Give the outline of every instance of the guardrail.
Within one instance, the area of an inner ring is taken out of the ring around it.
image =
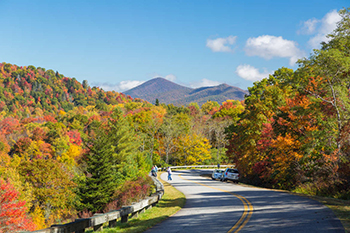
[[[118,210],[116,210],[103,214],[96,214],[89,218],[77,219],[73,222],[65,224],[59,225],[53,225],[50,227],[45,229],[34,231],[36,233],[70,233],[74,232],[77,233],[81,233],[85,232],[85,229],[93,227],[94,231],[101,230],[104,223],[108,222],[110,227],[116,227],[117,219],[121,218],[121,222],[127,222],[129,218],[136,217],[140,213],[142,213],[146,210],[152,208],[152,206],[155,206],[162,197],[164,193],[164,187],[162,183],[154,177],[151,177],[156,185],[156,193],[149,197],[139,202],[133,204],[129,206],[124,207]]]
[[[218,168],[218,166],[216,165],[191,165],[189,166],[169,166],[172,170],[177,169],[193,169],[198,168],[196,169],[201,168]],[[220,165],[220,168],[235,167],[235,165]],[[162,168],[159,170],[165,171],[166,169],[167,168]]]

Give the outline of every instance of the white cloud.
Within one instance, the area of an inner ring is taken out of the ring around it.
[[[304,56],[304,52],[298,48],[296,42],[284,39],[281,36],[279,37],[268,35],[264,35],[254,38],[249,38],[246,43],[245,49],[247,56],[258,56],[262,57],[266,59],[271,59],[274,57],[280,57],[289,58],[290,65],[293,65],[300,58]]]
[[[128,80],[126,81],[122,81],[118,84],[102,83],[97,83],[93,84],[93,86],[97,86],[101,88],[106,91],[110,91],[115,90],[113,91],[121,92],[126,91],[144,83],[145,81],[132,80]]]
[[[313,48],[319,48],[321,42],[328,42],[330,39],[325,36],[329,34],[336,28],[337,24],[341,19],[341,17],[336,10],[331,10],[333,11],[328,12],[322,19],[317,21],[318,26],[316,27],[315,25],[314,33],[315,35],[310,39],[308,43]],[[309,21],[309,20],[305,22],[305,23]]]
[[[164,78],[168,80],[173,82],[174,81],[176,80],[176,76],[172,74],[170,74],[164,77]]]
[[[171,74],[165,76],[161,75],[157,74],[159,73],[155,73],[152,75],[152,79],[157,78],[163,78],[168,80],[174,82],[177,78],[175,75]]]
[[[198,82],[194,82],[190,84],[190,87],[194,88],[205,87],[212,86],[216,86],[221,84],[220,82],[206,79],[202,79],[202,80]]]
[[[320,20],[313,18],[308,20],[304,22],[303,23],[303,27],[297,32],[300,34],[305,34],[309,35],[314,33],[316,29],[317,25],[320,21]]]
[[[234,49],[229,46],[226,45],[232,45],[235,43],[237,36],[228,36],[230,37],[213,39],[207,39],[206,47],[210,48],[213,52],[232,52],[233,50]]]
[[[244,79],[251,81],[258,81],[268,77],[269,73],[269,72],[264,71],[263,73],[260,73],[258,69],[250,65],[246,64],[242,65],[240,65],[237,67],[235,73],[236,71],[237,75]]]

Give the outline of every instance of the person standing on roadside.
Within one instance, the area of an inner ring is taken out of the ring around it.
[[[157,175],[154,165],[151,170],[151,174],[152,176],[157,177]]]
[[[170,180],[171,182],[172,178],[171,176],[172,172],[171,169],[169,168],[171,167],[167,167],[168,177],[168,182]]]

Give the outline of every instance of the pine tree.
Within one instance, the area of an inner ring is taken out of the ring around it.
[[[129,125],[120,109],[115,109],[108,122],[104,127],[98,124],[93,127],[93,131],[95,136],[90,138],[86,143],[90,150],[85,159],[87,166],[87,175],[84,180],[80,182],[80,186],[78,192],[80,199],[79,210],[87,210],[93,212],[97,212],[102,211],[111,200],[116,188],[121,187],[126,180],[134,180],[146,171],[140,170],[137,162],[143,156],[139,150],[139,144],[133,130]],[[141,165],[145,170],[145,164]]]
[[[121,110],[117,108],[112,114],[112,119],[110,122],[110,130],[109,132],[112,143],[113,141],[113,146],[115,146],[115,151],[114,155],[116,170],[126,179],[135,179],[142,174],[143,171],[140,170],[137,161],[137,157],[143,156],[139,149],[141,143],[137,139],[134,131],[125,118]]]
[[[86,155],[85,160],[87,167],[86,171],[88,175],[79,183],[78,194],[80,198],[80,202],[77,207],[78,210],[87,210],[95,213],[103,210],[107,204],[111,201],[111,198],[115,190],[116,182],[116,171],[112,168],[114,167],[113,158],[114,149],[111,145],[108,135],[103,128],[96,128],[93,131],[97,134],[86,143],[89,144],[94,143],[89,148],[89,153]]]

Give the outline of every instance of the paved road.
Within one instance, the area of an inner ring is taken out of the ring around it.
[[[177,171],[173,172],[173,181],[169,181],[173,186],[185,194],[187,200],[183,209],[163,222],[156,226],[145,232],[149,233],[168,232],[166,233],[204,232],[209,232],[213,233],[220,232],[281,232],[285,233],[304,232],[310,233],[315,232],[345,232],[340,222],[330,209],[315,201],[310,199],[281,192],[264,189],[252,188],[234,184],[230,182],[226,183],[209,179],[199,176],[199,173],[208,171],[188,170],[186,171]],[[162,174],[161,178],[166,180],[168,174]]]

